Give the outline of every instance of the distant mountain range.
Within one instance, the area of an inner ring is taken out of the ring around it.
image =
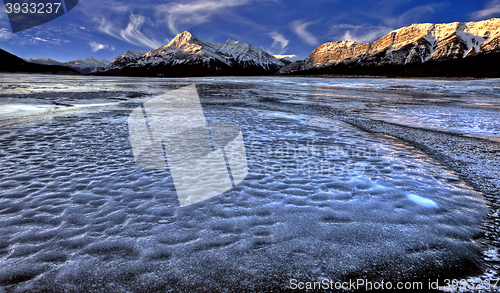
[[[291,64],[289,63],[295,62],[302,61],[306,59],[306,57],[302,57],[295,55],[272,55],[275,57],[280,60],[284,63],[287,64]]]
[[[92,72],[96,72],[104,70],[111,62],[104,59],[100,61],[93,57],[89,57],[89,58],[82,60],[81,59],[73,61],[64,62],[60,62],[49,58],[47,59],[43,58],[31,59],[24,59],[25,61],[38,64],[49,65],[55,65],[66,66],[72,68],[76,70],[82,74],[87,74]]]
[[[291,55],[271,55],[262,49],[240,41],[228,40],[223,44],[201,40],[186,31],[175,36],[168,44],[147,52],[132,49],[117,57],[111,62],[104,60],[100,61],[92,57],[82,60],[63,62],[43,58],[22,60],[13,61],[12,56],[2,55],[12,59],[8,62],[0,62],[0,71],[8,64],[19,64],[18,70],[26,72],[29,64],[66,66],[85,74],[135,76],[155,76],[168,77],[230,75],[269,75],[276,74],[287,75],[294,74],[298,75],[325,74],[403,76],[453,76],[500,77],[500,19],[494,18],[486,21],[464,23],[434,24],[416,24],[396,30],[371,43],[360,43],[345,41],[326,43],[313,50],[307,58]],[[9,71],[16,71],[15,67],[8,65]]]
[[[0,72],[32,73],[53,74],[79,74],[79,72],[71,68],[65,66],[55,65],[46,65],[31,63],[24,60],[10,53],[0,49]]]
[[[416,24],[396,30],[371,43],[360,43],[345,41],[325,43],[314,50],[307,59],[301,62],[290,64],[280,69],[278,74],[354,74],[416,76],[500,76],[500,19],[492,19],[478,22],[441,24]]]

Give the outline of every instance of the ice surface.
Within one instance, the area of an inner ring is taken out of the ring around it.
[[[366,116],[379,120],[422,128],[434,129],[463,134],[500,141],[500,119],[496,119],[500,114],[500,109],[468,109],[461,106],[449,106],[445,107],[425,105],[416,105],[408,106],[400,105],[368,110]]]
[[[391,138],[366,134],[347,124],[330,119],[237,108],[212,108],[205,108],[208,121],[233,121],[242,128],[250,162],[249,175],[238,187],[219,196],[191,206],[180,208],[169,172],[142,169],[135,165],[127,133],[127,110],[54,118],[51,122],[29,127],[3,129],[0,134],[2,156],[0,218],[2,237],[0,248],[0,285],[21,291],[27,288],[78,291],[156,291],[177,288],[183,290],[228,290],[236,285],[252,290],[269,287],[284,288],[290,278],[318,280],[325,277],[341,280],[350,276],[368,276],[374,279],[384,278],[409,279],[435,273],[450,274],[450,268],[478,263],[479,245],[473,240],[486,210],[481,196],[459,182],[457,175],[445,170],[437,163],[411,147]],[[409,193],[425,194],[441,209],[416,209],[415,204],[405,196]]]
[[[267,80],[268,83],[290,87],[296,92],[289,101],[295,103],[322,102],[328,105],[378,120],[421,128],[441,130],[500,141],[500,79],[474,80],[441,80],[419,79],[375,79],[365,78],[361,79],[351,78],[319,79],[313,80],[309,83],[304,83],[303,79]]]
[[[234,288],[258,291],[285,289],[292,277],[304,281],[320,281],[323,277],[339,281],[360,277],[376,280],[413,280],[469,274],[479,268],[482,257],[478,233],[488,211],[483,196],[463,183],[458,176],[410,145],[390,137],[365,133],[343,122],[326,118],[245,108],[241,101],[263,104],[265,98],[304,103],[325,103],[355,113],[369,113],[370,104],[395,101],[405,103],[411,100],[424,104],[443,100],[464,103],[467,97],[403,95],[400,89],[358,90],[331,84],[383,84],[381,80],[369,79],[237,78],[145,79],[77,77],[66,84],[80,83],[71,92],[91,90],[101,93],[97,101],[74,94],[64,97],[54,92],[44,96],[40,92],[24,97],[33,105],[48,105],[55,95],[59,103],[106,104],[118,96],[124,99],[120,107],[103,106],[97,111],[77,111],[39,120],[27,127],[21,123],[0,128],[0,289],[17,292],[59,290],[73,292],[229,291]],[[241,126],[250,172],[237,187],[211,199],[186,207],[180,207],[169,170],[145,170],[135,164],[128,135],[127,118],[141,99],[122,95],[130,90],[152,94],[193,82],[197,84],[208,123],[230,122]],[[494,97],[476,94],[467,106],[497,102]],[[0,100],[11,103],[17,102],[19,92],[14,91],[0,95]],[[46,78],[29,76],[21,84]],[[110,80],[114,81],[116,94],[109,94]],[[497,81],[476,81],[493,87]],[[483,119],[494,119],[493,111]],[[397,83],[387,80],[386,88]],[[429,85],[435,81],[417,81]],[[487,256],[497,258],[491,250]]]
[[[0,85],[1,95],[16,94],[27,94],[48,92],[53,93],[91,92],[105,92],[124,91],[133,87],[134,90],[161,93],[160,91],[155,91],[154,86],[149,86],[150,82],[137,78],[107,77],[93,77],[71,76],[58,76],[55,79],[52,75],[26,74],[16,74],[0,73]]]

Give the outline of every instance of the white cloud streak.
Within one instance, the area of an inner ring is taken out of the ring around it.
[[[359,43],[365,43],[373,41],[379,38],[393,30],[391,27],[382,26],[362,25],[338,24],[339,25],[332,26],[328,34],[331,35],[336,39],[340,41],[341,40],[353,41]]]
[[[474,19],[481,20],[492,17],[500,15],[500,0],[493,0],[483,9],[472,13],[472,16]]]
[[[424,16],[438,12],[440,9],[444,9],[448,4],[444,2],[441,2],[414,7],[397,16],[391,16],[383,12],[388,9],[380,9],[381,13],[377,15],[381,20],[382,25],[360,24],[347,24],[343,23],[334,25],[329,29],[328,36],[337,41],[344,40],[353,41],[359,43],[363,43],[372,42],[395,29],[397,29],[417,22]]]
[[[0,40],[6,40],[10,38],[13,35],[8,29],[4,28],[0,28]]]
[[[112,51],[114,51],[115,48],[112,46],[102,44],[95,42],[90,42],[89,44],[91,47],[93,52],[96,52],[100,50],[106,49]]]
[[[315,22],[305,22],[302,20],[297,20],[290,23],[290,28],[294,34],[295,34],[300,38],[306,43],[310,45],[318,45],[319,42],[317,38],[309,32],[307,30],[308,26],[309,26]]]
[[[98,28],[98,30],[102,32],[117,38],[120,38],[120,36],[115,33],[115,29],[116,30],[113,26],[112,23],[107,21],[106,18],[103,17],[102,19],[95,19],[95,21],[100,22],[100,24]]]
[[[381,15],[381,17],[386,25],[391,27],[398,28],[409,25],[409,24],[417,22],[422,16],[436,13],[438,11],[445,8],[448,4],[444,2],[436,3],[418,6],[410,9],[398,17],[389,17]]]
[[[237,9],[245,5],[249,8],[254,8],[257,2],[275,2],[279,0],[183,0],[159,1],[145,6],[141,3],[119,0],[112,0],[99,10],[95,8],[102,6],[98,0],[86,0],[79,5],[79,9],[85,16],[96,24],[99,31],[115,38],[135,45],[154,49],[165,44],[169,35],[178,33],[197,25],[221,19],[228,23],[237,22],[269,33],[269,29],[262,25],[250,21],[239,15]],[[85,25],[86,29],[92,30],[93,26]],[[155,4],[159,2],[164,4]],[[92,37],[89,41],[93,41]]]
[[[142,27],[146,20],[146,18],[140,15],[131,14],[126,29],[117,29],[113,24],[109,22],[104,18],[100,19],[96,19],[96,21],[100,22],[98,29],[102,32],[112,36],[116,38],[121,39],[131,44],[145,46],[154,49],[160,47],[162,44],[153,38],[148,38],[141,30]]]
[[[34,41],[49,42],[49,40],[38,37],[34,37],[33,39]]]
[[[289,40],[285,38],[285,36],[277,32],[271,32],[269,35],[274,41],[271,46],[273,48],[277,48],[280,50],[280,54],[284,53],[286,50],[287,45],[289,44]]]
[[[135,44],[141,44],[150,48],[159,48],[162,44],[155,40],[147,37],[140,30],[145,21],[144,17],[139,15],[135,15],[131,14],[130,18],[130,22],[128,24],[126,29],[120,31],[120,35],[123,39],[130,43]]]
[[[156,15],[158,19],[166,21],[166,23],[171,33],[175,34],[190,27],[209,21],[213,16],[227,13],[232,8],[249,4],[252,0],[212,0],[210,1],[199,0],[195,1],[192,1],[188,3],[171,3],[158,6]]]

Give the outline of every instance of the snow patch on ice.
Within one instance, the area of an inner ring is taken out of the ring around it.
[[[429,208],[439,208],[439,205],[431,199],[425,198],[415,194],[408,194],[407,197],[409,200],[417,204],[418,205]]]
[[[15,104],[1,104],[0,109],[0,120],[7,119],[15,118],[17,117],[48,112],[56,108],[55,106],[49,105],[37,105]]]

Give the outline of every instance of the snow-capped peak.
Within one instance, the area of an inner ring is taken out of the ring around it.
[[[158,75],[162,76],[175,73],[165,72],[159,69],[160,67],[183,66],[187,66],[196,65],[199,71],[200,65],[208,70],[207,72],[215,72],[219,74],[224,71],[233,73],[239,70],[235,68],[243,68],[241,73],[258,72],[267,73],[274,72],[285,64],[262,49],[240,41],[228,40],[223,44],[201,40],[185,30],[184,32],[178,34],[166,45],[150,51],[121,67],[139,68],[143,67],[152,68],[149,72],[158,71]],[[115,69],[110,66],[109,69]],[[117,59],[112,63],[116,63]]]
[[[229,66],[231,66],[234,61],[239,62],[250,62],[261,65],[268,69],[269,65],[278,66],[283,66],[283,63],[266,52],[262,49],[246,43],[229,39],[223,44],[205,41],[199,39],[187,31],[184,31],[176,36],[166,45],[150,51],[138,60],[136,66],[141,66],[150,65],[155,66],[161,63],[167,63],[172,62],[177,64],[189,62],[202,63],[208,63],[212,60],[217,60]]]
[[[80,59],[73,61],[65,62],[68,63],[72,63],[76,66],[84,68],[103,68],[110,64],[110,62],[104,59],[100,61],[92,56],[85,59]]]
[[[182,63],[188,60],[192,61],[196,59],[201,62],[208,62],[213,59],[220,61],[227,64],[227,59],[216,54],[217,49],[223,44],[204,41],[199,39],[187,31],[184,31],[173,38],[168,44],[147,52],[141,57],[136,66],[153,65],[153,66],[163,62],[173,62]]]
[[[194,37],[190,32],[185,31],[175,36],[167,45],[161,47],[175,47],[180,49],[185,47],[189,45],[196,44],[198,39]]]
[[[161,47],[165,47],[183,49],[191,45],[202,45],[200,40],[192,35],[190,32],[185,31],[181,33],[180,33],[173,38],[167,45]]]
[[[233,39],[229,39],[218,49],[218,53],[219,52],[226,55],[238,60],[238,59],[245,58],[244,54],[248,52],[250,48],[249,47],[250,45],[243,42],[237,41],[231,40]]]
[[[453,35],[456,35],[466,43],[469,49],[473,48],[477,51],[479,51],[479,47],[489,38],[499,33],[500,23],[500,19],[495,18],[483,21],[463,23],[459,22],[439,24],[426,23],[416,24],[393,31],[389,34],[394,36],[396,41],[406,38],[404,42],[400,42],[392,49],[397,49],[424,36],[431,44],[435,44]]]
[[[294,62],[302,61],[306,59],[306,57],[303,57],[295,55],[272,55],[276,58],[283,61]]]
[[[152,51],[161,50],[178,50],[180,49],[186,51],[192,51],[190,52],[196,51],[202,49],[202,48],[206,50],[213,51],[217,50],[222,44],[218,43],[214,43],[201,40],[196,37],[189,32],[185,31],[180,33],[173,38],[168,44],[157,49]]]
[[[280,66],[284,65],[280,60],[268,53],[262,49],[246,43],[239,41],[235,41],[230,39],[218,49],[219,54],[220,53],[233,58],[239,62],[253,62],[257,64],[272,64]]]
[[[142,51],[137,49],[132,49],[134,50],[129,50],[123,54],[114,59],[116,60],[119,59],[128,58],[133,59],[137,59],[141,57],[141,56],[145,54],[146,53]]]
[[[136,49],[134,50],[129,50],[123,54],[117,57],[107,66],[105,70],[118,69],[120,69],[124,67],[128,64],[135,61],[145,54],[145,52]]]

